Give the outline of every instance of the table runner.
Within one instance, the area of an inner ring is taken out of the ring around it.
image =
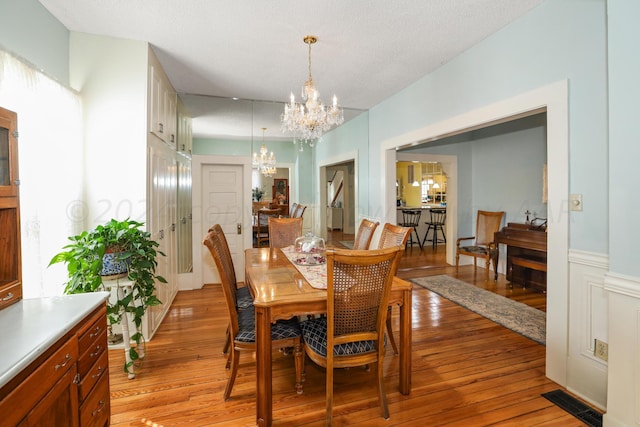
[[[327,276],[326,261],[324,264],[307,266],[308,265],[299,265],[294,262],[294,259],[304,256],[296,252],[293,245],[281,249],[281,250],[298,271],[299,271],[311,286],[317,289],[327,289]]]

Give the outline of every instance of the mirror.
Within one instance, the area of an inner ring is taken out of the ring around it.
[[[194,138],[221,140],[240,140],[249,141],[253,138],[257,142],[261,141],[262,127],[266,128],[265,137],[267,141],[272,140],[293,142],[293,137],[282,132],[280,119],[284,109],[284,102],[237,99],[183,93],[178,95],[185,106],[192,120],[192,130]],[[361,114],[364,110],[344,108],[345,123]]]
[[[252,156],[254,152],[259,152],[263,139],[269,151],[273,151],[276,157],[277,171],[274,177],[266,177],[254,170],[252,174],[252,189],[258,187],[264,191],[261,201],[273,201],[273,179],[287,179],[289,187],[288,203],[315,200],[313,177],[309,172],[313,161],[312,148],[305,144],[301,153],[300,146],[293,144],[293,137],[282,132],[280,118],[284,110],[284,102],[237,99],[183,93],[178,95],[191,121],[191,128],[193,139],[193,155]],[[346,123],[365,111],[345,108],[344,115]]]

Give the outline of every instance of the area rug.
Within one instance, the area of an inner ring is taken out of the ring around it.
[[[436,293],[449,300],[514,331],[541,344],[545,345],[546,321],[546,313],[516,301],[466,283],[446,275],[438,275],[428,277],[409,279],[414,283]]]
[[[350,249],[352,249],[354,244],[354,241],[339,241],[340,244],[345,246],[346,247]]]

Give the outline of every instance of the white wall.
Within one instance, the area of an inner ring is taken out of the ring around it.
[[[106,222],[112,218],[121,219],[129,218],[146,223],[147,165],[147,91],[148,44],[142,42],[118,39],[73,32],[71,36],[71,85],[82,93],[83,101],[85,136],[85,166],[87,170],[84,197],[86,212],[84,219],[85,230]]]

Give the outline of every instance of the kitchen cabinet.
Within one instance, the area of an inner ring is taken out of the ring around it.
[[[149,65],[150,123],[149,130],[167,144],[175,149],[177,141],[177,96],[170,84],[164,72],[160,66],[155,64]]]
[[[20,238],[20,225],[18,159],[17,132],[17,114],[0,107],[0,309],[6,307],[19,301],[22,297],[21,245]]]
[[[90,293],[57,297],[22,300],[0,311],[0,351],[4,355],[0,361],[0,410],[3,425],[109,426],[110,410],[106,317],[106,293]]]
[[[177,117],[177,150],[180,152],[190,156],[192,153],[192,120],[182,101],[178,98]]]

